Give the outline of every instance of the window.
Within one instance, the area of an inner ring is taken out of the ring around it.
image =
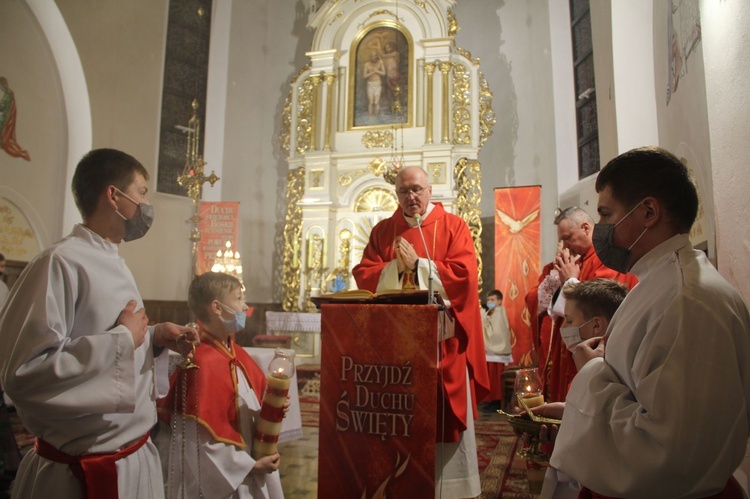
[[[591,21],[589,0],[570,0],[571,28],[576,109],[578,155],[579,165],[579,178],[584,178],[598,172],[600,168],[597,113]]]
[[[184,130],[193,113],[192,102],[196,98],[199,103],[198,115],[202,125],[200,136],[200,150],[203,150],[203,126],[205,122],[205,110],[208,68],[212,0],[171,0],[169,6],[166,48],[165,55],[157,183],[157,192],[187,196],[187,190],[177,183],[177,177],[181,174],[186,161],[187,143],[187,135]]]

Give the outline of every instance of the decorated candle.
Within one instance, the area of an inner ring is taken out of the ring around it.
[[[268,368],[267,381],[260,412],[257,422],[251,456],[256,459],[277,453],[277,445],[284,413],[283,407],[287,400],[287,396],[294,372],[294,351],[279,348],[275,350],[275,355]]]

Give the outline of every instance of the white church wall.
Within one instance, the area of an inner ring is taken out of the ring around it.
[[[223,169],[225,178],[216,186],[221,189],[222,200],[240,200],[241,232],[240,250],[242,257],[247,299],[251,302],[269,303],[281,301],[281,235],[286,207],[285,190],[288,169],[278,139],[281,128],[281,112],[290,88],[289,82],[309,60],[304,54],[311,48],[313,32],[306,27],[307,19],[304,2],[267,2],[255,0],[248,2],[233,2],[232,7]]]
[[[673,153],[686,162],[695,179],[701,201],[701,210],[691,235],[694,244],[706,243],[703,247],[714,262],[716,257],[715,245],[714,208],[711,153],[706,94],[706,79],[701,41],[691,49],[687,45],[695,31],[691,17],[691,7],[698,8],[698,0],[692,2],[683,2],[677,12],[674,20],[676,36],[673,45],[669,28],[672,4],[655,2],[653,6],[653,18],[654,34],[653,39],[654,83],[658,121],[659,145]],[[676,68],[670,65],[670,57],[676,52],[676,47],[680,47]]]
[[[556,145],[554,123],[552,69],[550,42],[550,12],[547,0],[532,0],[525,2],[510,2],[498,0],[469,0],[458,2],[454,11],[462,29],[456,36],[457,44],[481,59],[482,70],[493,93],[493,107],[498,120],[492,134],[478,155],[482,170],[483,199],[480,206],[483,217],[492,217],[494,212],[494,187],[542,185],[542,261],[553,257],[556,237],[552,218],[557,204]],[[490,254],[485,253],[484,258],[493,258]]]
[[[552,76],[552,81],[554,100],[555,138],[558,191],[564,192],[578,184],[578,157],[576,123],[574,75],[572,63],[572,45],[570,19],[570,11],[568,2],[557,0],[549,0]],[[561,202],[560,207],[566,207],[569,203]],[[597,102],[601,105],[601,96],[597,95]],[[601,51],[596,48],[594,58]],[[570,204],[579,204],[577,200]],[[600,124],[602,119],[600,113],[599,118]]]
[[[701,11],[703,55],[705,63],[707,103],[716,227],[717,264],[719,270],[742,294],[746,302],[750,302],[750,266],[746,265],[750,250],[750,205],[747,192],[750,185],[750,148],[747,144],[750,136],[750,100],[748,96],[747,82],[750,77],[750,59],[747,55],[749,49],[748,36],[750,32],[750,3],[743,0],[730,0],[719,2],[703,0],[699,3]]]
[[[155,222],[144,239],[120,245],[120,253],[128,263],[144,299],[185,300],[191,274],[191,262],[188,219],[191,215],[192,206],[189,199],[155,192],[157,165],[160,109],[167,16],[167,2],[144,0],[121,2],[117,0],[102,0],[94,4],[78,1],[62,1],[58,4],[79,54],[86,79],[93,126],[92,148],[109,147],[123,150],[142,162],[151,175],[149,201],[155,206]]]
[[[619,153],[638,147],[658,144],[653,58],[654,54],[653,39],[647,28],[653,25],[652,4],[653,0],[613,0],[612,5],[612,58],[613,62],[615,102],[617,117],[617,144]],[[604,165],[610,158],[604,158]]]
[[[62,218],[61,209],[64,193],[66,157],[66,133],[63,97],[51,50],[44,33],[31,10],[23,0],[8,0],[0,3],[0,65],[0,76],[6,78],[9,87],[14,92],[16,104],[16,137],[18,144],[29,152],[31,161],[13,157],[0,149],[0,195],[19,208],[28,219],[35,233],[35,237],[41,247],[46,247],[59,237],[62,232]]]
[[[652,0],[612,0],[591,2],[592,38],[593,42],[601,167],[617,155],[635,147],[658,144],[659,140],[657,127],[656,100],[654,87],[653,40],[644,26],[652,26]],[[597,221],[597,194],[595,190],[596,175],[592,175],[579,181],[561,193],[562,205],[576,204],[584,209]],[[563,183],[563,173],[559,172]]]

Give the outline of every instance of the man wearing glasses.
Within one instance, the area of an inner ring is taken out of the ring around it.
[[[376,292],[386,289],[397,289],[412,283],[419,289],[428,289],[430,278],[433,289],[440,292],[456,319],[455,336],[441,343],[442,354],[439,368],[442,374],[442,384],[438,397],[438,406],[446,408],[444,417],[438,410],[437,427],[443,430],[438,430],[436,455],[447,456],[444,466],[436,471],[436,486],[442,493],[442,497],[475,497],[481,494],[477,463],[473,420],[477,413],[476,401],[482,399],[489,390],[478,291],[478,272],[473,240],[467,225],[460,217],[446,212],[441,203],[431,203],[432,189],[426,172],[421,167],[414,166],[401,169],[395,183],[399,206],[391,217],[380,222],[373,229],[361,261],[352,271],[359,288]],[[424,235],[424,244],[417,227],[419,223]]]

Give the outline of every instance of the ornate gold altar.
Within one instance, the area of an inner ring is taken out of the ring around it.
[[[315,32],[308,63],[291,82],[283,114],[281,141],[289,166],[283,262],[283,308],[287,311],[314,311],[310,296],[355,287],[350,271],[359,261],[373,226],[398,207],[393,182],[399,167],[418,165],[428,173],[433,189],[433,199],[466,220],[474,236],[480,273],[482,261],[480,235],[481,168],[477,160],[478,151],[491,134],[495,121],[490,90],[480,68],[480,60],[455,45],[454,37],[460,28],[452,10],[456,0],[312,0],[309,25]]]

